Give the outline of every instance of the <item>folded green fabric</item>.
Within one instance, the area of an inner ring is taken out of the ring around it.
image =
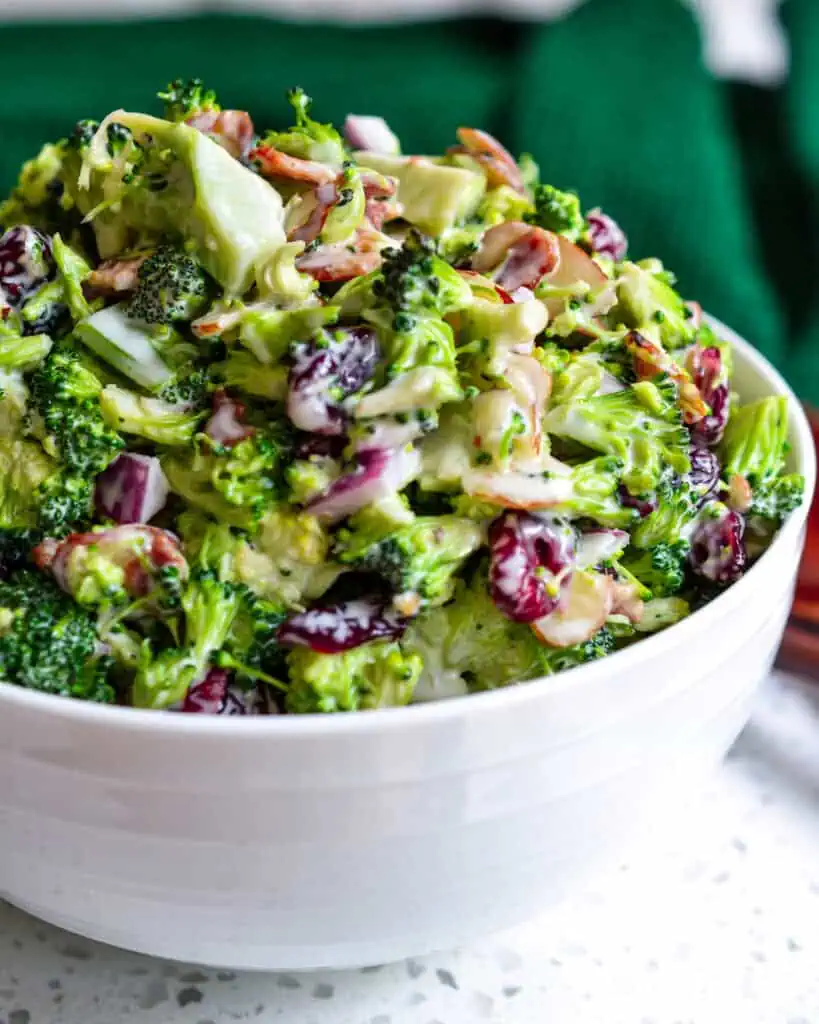
[[[159,110],[152,96],[169,78],[201,75],[229,105],[250,109],[259,128],[287,122],[284,89],[300,83],[314,96],[319,118],[340,121],[348,111],[383,114],[399,134],[407,151],[439,151],[451,142],[459,123],[484,127],[498,135],[513,151],[529,150],[540,163],[544,179],[579,190],[586,206],[600,205],[620,221],[629,234],[633,256],[658,255],[678,274],[681,289],[746,336],[782,368],[803,396],[819,403],[819,299],[811,295],[819,211],[819,113],[814,85],[819,79],[819,9],[813,0],[790,0],[785,8],[794,46],[794,73],[786,93],[727,85],[711,78],[702,65],[700,40],[692,15],[676,0],[592,0],[562,21],[540,25],[487,19],[370,27],[285,24],[258,17],[224,16],[114,24],[11,25],[3,28],[5,81],[15,86],[0,115],[0,188],[9,187],[20,163],[46,139],[64,136],[78,117],[101,116],[114,106]]]

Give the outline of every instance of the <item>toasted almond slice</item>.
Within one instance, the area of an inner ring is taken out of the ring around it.
[[[613,608],[615,584],[611,577],[599,573],[579,571],[573,574],[565,604],[543,618],[532,623],[532,629],[543,642],[554,647],[564,648],[587,641],[604,625]]]

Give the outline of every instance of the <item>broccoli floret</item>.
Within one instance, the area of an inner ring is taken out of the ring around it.
[[[110,658],[99,656],[94,620],[53,582],[35,572],[20,571],[4,582],[0,582],[0,609],[5,625],[0,634],[0,679],[23,687],[48,693],[103,703],[113,703],[116,694],[107,679],[112,665]]]
[[[622,565],[630,573],[657,598],[672,596],[681,590],[685,582],[685,571],[691,544],[684,538],[669,542],[661,542],[646,550],[640,551],[633,556],[624,558]]]
[[[165,89],[157,94],[159,99],[164,102],[164,117],[168,120],[176,122],[182,122],[200,113],[213,111],[217,112],[222,109],[217,101],[215,91],[206,89],[201,79],[194,78],[189,80],[177,79],[169,83]]]
[[[64,242],[59,234],[55,234],[52,240],[52,250],[57,269],[57,277],[61,292],[61,298],[74,322],[83,319],[91,315],[94,309],[85,297],[82,286],[92,270],[85,258]]]
[[[277,631],[288,615],[287,607],[281,602],[260,597],[246,586],[240,586],[241,606],[234,620],[224,648],[215,658],[221,667],[233,669],[237,674],[240,684],[262,681],[280,685],[278,677],[285,675],[284,649],[278,644]]]
[[[380,272],[373,280],[372,290],[379,304],[385,304],[394,312],[392,327],[397,332],[406,332],[412,328],[412,317],[424,314],[430,314],[441,317],[470,305],[472,294],[468,282],[436,254],[434,242],[413,229],[408,235],[400,248],[386,250]]]
[[[404,705],[409,703],[422,668],[419,655],[404,653],[398,643],[389,641],[376,641],[339,654],[321,654],[303,646],[292,650],[287,657],[290,681],[286,699],[286,708],[291,713],[321,713],[353,711]]]
[[[476,573],[469,585],[461,581],[457,582],[454,599],[445,605],[427,610],[413,620],[401,641],[402,650],[419,654],[423,662],[423,670],[415,692],[415,700],[428,700],[465,694],[471,690],[499,687],[532,678],[542,673],[542,647],[529,627],[512,621],[499,612],[490,597],[486,572],[484,568]]]
[[[13,572],[24,567],[30,563],[31,550],[42,540],[42,534],[39,530],[27,527],[13,526],[0,526],[0,580],[7,578]]]
[[[545,417],[544,426],[547,432],[571,439],[592,449],[615,456],[623,461],[622,481],[632,494],[639,495],[655,489],[664,471],[669,467],[681,474],[689,470],[689,437],[676,402],[676,387],[670,380],[662,380],[658,383],[643,381],[620,391],[554,407]]]
[[[700,490],[693,488],[687,480],[671,475],[666,475],[662,480],[655,494],[656,507],[636,525],[632,535],[632,542],[635,547],[648,550],[662,544],[672,545],[679,541],[686,528],[695,518],[702,503],[703,496]]]
[[[158,395],[159,399],[177,405],[185,404],[191,407],[203,408],[211,402],[211,393],[215,389],[217,381],[227,383],[215,367],[210,368],[196,367],[192,368],[188,367],[176,374],[170,382],[163,386]]]
[[[617,283],[618,306],[614,314],[627,325],[651,336],[656,333],[667,348],[674,348],[689,344],[694,340],[696,330],[691,312],[680,295],[673,289],[673,276],[668,274],[657,261],[644,261],[639,264],[627,262],[621,266]]]
[[[7,228],[19,224],[28,224],[48,233],[65,228],[71,218],[68,207],[70,203],[65,203],[62,176],[66,147],[66,142],[45,144],[36,157],[23,164],[17,183],[10,195],[0,206],[0,227]]]
[[[95,477],[109,464],[125,444],[118,434],[107,426],[100,407],[101,382],[83,363],[72,349],[63,344],[52,349],[44,363],[35,370],[29,381],[33,408],[40,415],[49,442],[59,460],[61,466],[41,485],[40,525],[50,535],[60,534],[89,518]]]
[[[222,447],[204,435],[198,435],[193,453],[175,454],[163,459],[162,465],[172,489],[193,505],[234,526],[247,529],[251,527],[282,498],[285,492],[284,463],[290,447],[282,431],[274,426],[264,430],[258,429],[250,436],[229,447]]]
[[[65,143],[69,149],[82,153],[86,152],[97,132],[100,126],[98,121],[91,119],[82,119],[76,123]]]
[[[127,309],[129,316],[153,324],[167,324],[183,321],[191,321],[205,311],[210,297],[210,289],[206,273],[197,261],[182,250],[170,245],[163,245],[148,257],[139,268],[139,283]]]
[[[287,91],[287,100],[295,112],[296,124],[286,132],[269,132],[264,136],[263,144],[299,158],[340,166],[345,161],[345,149],[339,133],[332,125],[319,123],[310,117],[312,101],[302,88],[296,87]]]
[[[570,191],[562,191],[548,184],[537,184],[534,188],[535,211],[525,215],[525,221],[535,224],[549,231],[561,234],[575,242],[580,236],[585,228],[585,220],[582,213],[578,196]]]
[[[616,649],[616,640],[610,628],[603,627],[586,642],[565,648],[557,648],[543,647],[541,653],[541,666],[544,674],[556,674],[609,655]]]
[[[176,404],[159,399],[148,398],[118,386],[110,385],[103,389],[100,398],[100,408],[105,421],[118,431],[143,437],[158,444],[176,446],[189,444],[193,439],[206,413],[187,404]]]
[[[4,370],[32,370],[44,360],[52,346],[52,341],[46,334],[22,336],[12,329],[5,323],[0,320],[0,367]]]
[[[725,479],[737,474],[745,478],[753,489],[771,482],[783,469],[787,449],[788,413],[786,397],[769,396],[734,410],[727,425],[721,447]]]
[[[468,556],[482,544],[482,529],[470,519],[444,515],[440,516],[421,516],[387,533],[367,528],[366,520],[361,529],[354,516],[348,527],[340,531],[335,551],[340,562],[378,573],[385,579],[397,595],[416,595],[425,603],[440,603],[451,597],[453,577]]]
[[[239,351],[232,351],[224,361],[214,364],[211,368],[214,377],[220,381],[229,389],[237,389],[252,396],[273,401],[284,399],[287,393],[288,379],[288,367],[280,365],[272,366],[260,362],[251,352]]]
[[[572,496],[570,500],[555,506],[553,510],[556,515],[565,515],[575,518],[589,518],[603,526],[615,528],[629,528],[637,518],[636,510],[623,505],[617,493],[623,464],[618,458],[604,456],[578,464],[572,470]]]
[[[753,488],[750,514],[779,524],[792,512],[801,505],[804,499],[804,477],[798,474],[788,474]]]
[[[183,618],[182,641],[178,647],[163,650],[155,657],[150,641],[146,640],[141,649],[139,663],[133,686],[133,703],[136,707],[165,708],[181,701],[191,685],[201,680],[207,673],[214,655],[223,648],[241,604],[241,593],[235,585],[218,580],[213,573],[196,571],[181,596]]]

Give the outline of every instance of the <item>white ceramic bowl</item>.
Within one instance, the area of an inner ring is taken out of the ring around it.
[[[807,504],[787,522],[770,549],[739,583],[682,623],[610,657],[558,677],[436,704],[350,715],[225,720],[86,705],[0,685],[0,895],[34,914],[78,933],[150,954],[236,968],[302,968],[368,965],[447,947],[527,918],[568,893],[600,859],[614,859],[625,841],[678,806],[678,796],[718,761],[745,723],[754,689],[768,671],[786,621],[804,534]],[[735,344],[736,384],[746,400],[772,393],[789,396],[793,466],[806,476],[808,502],[814,487],[814,450],[805,415],[782,379],[753,348],[725,331]]]

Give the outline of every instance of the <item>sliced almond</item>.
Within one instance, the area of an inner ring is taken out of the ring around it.
[[[585,642],[595,635],[605,623],[613,608],[615,584],[611,577],[595,572],[576,571],[573,575],[564,605],[543,618],[532,623],[532,629],[541,640],[550,646],[564,648]]]

